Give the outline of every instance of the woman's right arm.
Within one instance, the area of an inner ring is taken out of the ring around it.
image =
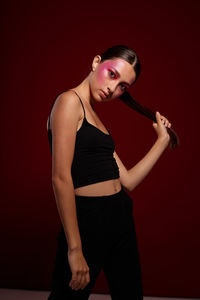
[[[77,218],[76,208],[74,187],[71,174],[71,167],[73,159],[78,122],[81,116],[81,105],[77,98],[73,92],[63,92],[57,99],[53,107],[51,114],[52,145],[52,183],[58,210],[65,233],[68,246],[68,256],[70,265],[72,272],[72,281],[70,282],[70,286],[75,289],[82,288],[89,282],[89,268],[83,256],[81,241]]]
[[[71,93],[65,92],[58,97],[52,111],[51,116],[52,144],[52,183],[58,210],[65,232],[69,248],[72,249],[79,247],[81,247],[81,243],[76,214],[75,197],[74,188],[71,173],[71,166],[73,158],[75,143],[77,126],[80,115],[80,107],[78,102]]]

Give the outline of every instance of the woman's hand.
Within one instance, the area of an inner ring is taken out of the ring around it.
[[[166,128],[170,128],[171,127],[171,123],[168,120],[168,119],[161,115],[160,114],[159,112],[156,112],[156,117],[157,123],[155,122],[153,122],[153,126],[158,136],[158,139],[162,141],[166,142],[166,146],[169,143],[170,137],[168,133]]]
[[[75,290],[82,289],[84,289],[89,282],[90,281],[89,268],[86,261],[80,248],[75,248],[77,249],[69,250],[68,251],[68,259],[72,274],[72,278],[69,284],[70,287]]]

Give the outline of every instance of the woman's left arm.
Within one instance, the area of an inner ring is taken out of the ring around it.
[[[166,127],[170,128],[171,127],[171,123],[163,116],[161,116],[157,111],[156,115],[157,123],[153,122],[153,126],[158,136],[157,140],[156,141],[152,147],[144,157],[134,166],[131,169],[127,170],[125,166],[123,164],[116,152],[114,152],[114,156],[118,165],[120,173],[120,179],[121,183],[128,191],[132,191],[147,175],[153,167],[161,155],[168,145],[170,138],[168,133],[167,132]]]

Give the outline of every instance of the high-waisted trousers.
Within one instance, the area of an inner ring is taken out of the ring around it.
[[[57,248],[55,256],[53,272],[51,282],[51,291],[48,300],[66,300],[79,299],[83,300],[88,299],[94,285],[102,268],[109,286],[111,299],[116,300],[139,300],[143,299],[142,275],[134,222],[133,211],[133,201],[123,188],[120,191],[112,195],[98,196],[75,196],[78,222],[82,245],[83,254],[89,267],[90,281],[84,289],[73,290],[69,285],[72,275],[69,265],[67,252],[68,248],[66,237],[61,223],[61,229],[57,237]]]

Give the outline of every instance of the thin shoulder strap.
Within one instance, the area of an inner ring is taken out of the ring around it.
[[[71,91],[74,91],[80,100],[81,103],[84,111],[84,119],[85,117],[85,111],[84,106],[81,99],[77,93],[77,92],[71,89]]]
[[[50,111],[48,119],[48,128],[50,128],[50,118],[52,109],[55,102],[56,101],[53,101]],[[74,90],[70,89],[68,90],[74,91],[80,100],[81,103],[83,108],[84,114],[84,119],[85,117],[85,111],[81,98],[79,96]]]

